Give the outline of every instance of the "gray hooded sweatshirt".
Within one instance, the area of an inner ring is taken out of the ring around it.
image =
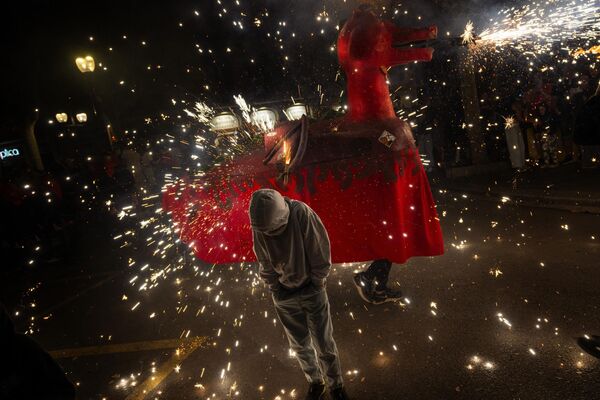
[[[287,290],[293,291],[303,287],[312,282],[316,287],[323,287],[331,267],[330,244],[326,230],[317,214],[305,203],[284,197],[277,191],[270,189],[260,189],[253,193],[249,208],[250,220],[253,231],[253,248],[260,266],[259,271],[260,276],[272,291]]]

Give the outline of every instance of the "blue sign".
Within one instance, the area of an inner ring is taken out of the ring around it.
[[[15,157],[17,157],[21,155],[20,150],[17,148],[5,148],[0,150],[0,160],[4,160],[8,158]]]

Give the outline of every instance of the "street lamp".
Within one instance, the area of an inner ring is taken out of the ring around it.
[[[92,75],[89,74],[95,70],[95,62],[93,57],[89,55],[82,57],[78,57],[75,59],[75,63],[80,72],[84,74],[88,74],[87,82],[89,86],[90,94],[94,117],[99,113],[96,111],[97,105],[101,107],[102,106],[95,93],[91,80]],[[110,122],[107,125],[107,132],[109,144],[112,151],[113,145],[113,135],[112,128],[110,128]],[[83,113],[80,113],[76,115],[77,122],[83,123],[87,121],[87,114]],[[105,122],[109,122],[106,115],[102,114],[103,119]]]
[[[291,106],[287,108],[284,112],[289,121],[295,120],[299,120],[304,115],[308,116],[309,112],[308,111],[308,107],[303,104],[299,103]]]
[[[240,122],[238,117],[234,114],[230,112],[225,112],[219,114],[212,118],[210,124],[214,131],[221,133],[229,133],[234,132],[240,128]]]
[[[66,123],[68,120],[68,115],[65,113],[57,113],[55,116],[56,120],[60,123]]]
[[[267,133],[272,132],[278,120],[277,112],[273,109],[265,107],[260,108],[252,113],[252,123],[257,126],[262,130]]]
[[[85,113],[80,113],[76,114],[76,119],[79,123],[83,123],[87,122],[87,114]]]
[[[77,57],[75,60],[76,65],[80,72],[83,73],[93,72],[95,68],[95,62],[93,57],[88,55],[89,56],[81,57]]]

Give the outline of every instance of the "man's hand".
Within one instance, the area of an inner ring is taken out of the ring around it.
[[[312,281],[313,286],[314,286],[319,289],[321,289],[325,288],[326,284],[326,279],[322,279],[312,278],[311,283]]]

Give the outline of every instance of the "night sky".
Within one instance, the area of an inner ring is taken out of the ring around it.
[[[88,106],[88,83],[75,67],[74,60],[79,55],[91,54],[95,57],[97,66],[91,80],[96,92],[114,119],[138,121],[147,114],[157,114],[169,105],[170,99],[205,100],[214,105],[232,105],[232,95],[240,93],[252,102],[315,96],[317,85],[324,85],[326,97],[335,98],[343,87],[343,81],[334,82],[337,69],[337,57],[333,49],[337,35],[336,25],[348,16],[358,2],[303,0],[281,2],[260,0],[256,1],[164,1],[88,2],[62,1],[58,2],[24,1],[12,4],[4,13],[2,44],[5,56],[2,90],[10,106],[2,110],[9,120],[19,119],[33,107],[39,107],[41,119],[60,111],[74,112]],[[446,2],[440,0],[400,5],[400,9],[411,10],[408,15],[401,14],[393,16],[397,23],[412,26],[436,23],[443,29],[454,29],[457,34],[468,18],[482,18],[496,8],[488,1],[483,9],[481,1]],[[324,12],[322,21],[314,18]],[[398,4],[384,1],[379,4]]]

